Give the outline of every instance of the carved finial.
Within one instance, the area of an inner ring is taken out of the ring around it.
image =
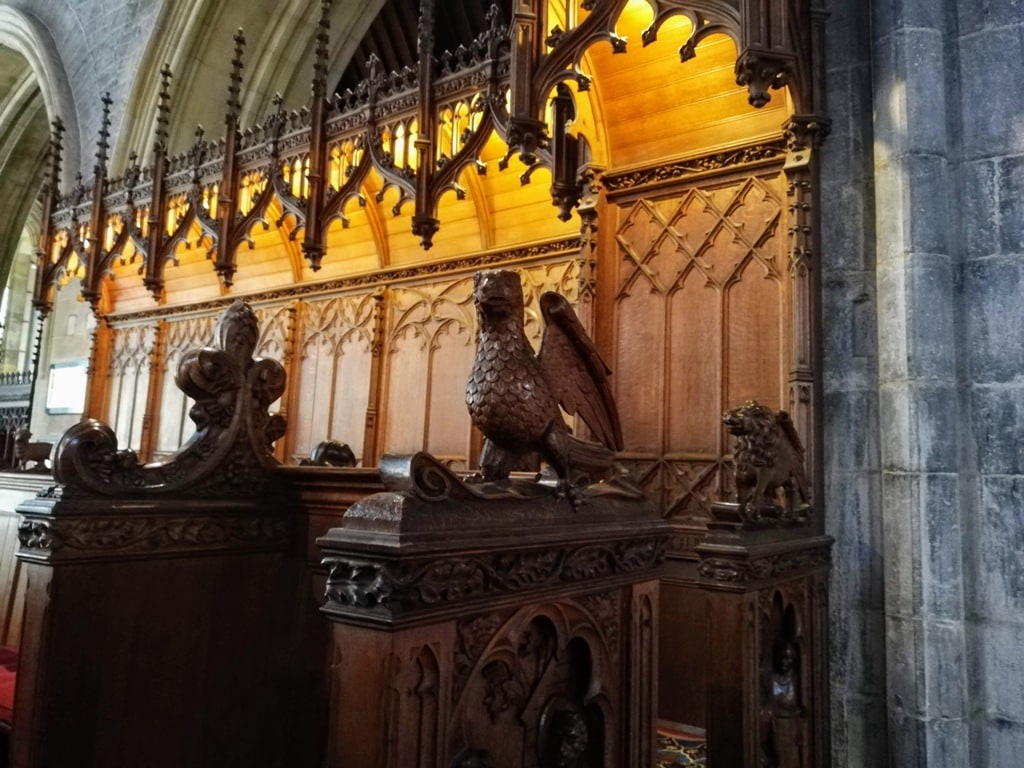
[[[165,150],[168,137],[170,91],[169,90],[172,73],[168,64],[164,64],[160,72],[161,78],[161,84],[157,109],[157,119],[156,140],[154,151],[159,153]]]
[[[48,181],[55,195],[58,193],[62,161],[62,138],[65,131],[65,127],[60,117],[56,117],[52,122],[52,130],[50,142],[50,175]]]
[[[418,54],[421,61],[426,57],[432,56],[434,39],[434,4],[433,0],[420,0],[417,44]]]
[[[98,144],[96,173],[98,175],[105,170],[108,157],[107,153],[109,148],[110,108],[112,101],[109,92],[106,92],[102,98],[103,110]]]
[[[228,309],[217,324],[213,346],[188,351],[181,359],[174,382],[195,403],[188,414],[196,425],[196,434],[176,453],[163,462],[142,465],[133,451],[117,449],[117,437],[108,426],[92,419],[78,423],[64,434],[55,448],[54,477],[74,491],[107,496],[151,496],[173,494],[196,497],[242,497],[263,494],[273,482],[271,470],[277,463],[273,456],[273,443],[285,433],[283,416],[268,413],[269,406],[284,392],[285,369],[275,360],[252,358],[259,336],[259,326],[252,308],[238,301]]]
[[[375,53],[371,53],[367,60],[368,80],[372,83],[376,83],[380,80],[382,65],[380,60]]]
[[[206,147],[204,141],[205,130],[201,124],[197,124],[194,132],[195,140],[189,152],[193,170],[193,182],[198,182],[199,178],[199,170],[204,160]]]
[[[274,108],[274,113],[270,118],[269,122],[271,149],[273,157],[277,157],[277,148],[283,127],[284,120],[283,111],[283,98],[279,92],[276,91],[272,99],[272,104]]]
[[[326,91],[326,80],[328,68],[330,14],[331,0],[321,0],[321,15],[318,23],[314,64],[313,92],[315,97],[323,98]]]
[[[234,37],[235,48],[232,63],[232,71],[230,77],[231,83],[229,87],[227,120],[229,124],[238,118],[241,108],[239,100],[243,66],[242,55],[246,43],[243,30],[240,26]]]

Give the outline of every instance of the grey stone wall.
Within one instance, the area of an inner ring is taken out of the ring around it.
[[[1024,4],[1018,0],[932,0],[833,0],[826,42],[829,110],[835,124],[823,155],[823,264],[825,316],[827,527],[838,538],[832,594],[833,764],[992,768],[1024,764],[1024,450],[1021,439],[1024,416],[1024,127],[1019,85],[1024,57]]]
[[[79,142],[83,177],[91,177],[102,113],[101,96],[108,90],[113,100],[111,109],[112,123],[115,128],[121,124],[135,75],[147,40],[153,29],[162,0],[0,0],[0,4],[15,8],[37,19],[52,36],[58,58],[63,63],[75,102],[75,109],[80,133]]]
[[[1020,98],[1020,82],[1024,67],[1024,3],[1019,0],[956,1],[951,20],[956,32],[954,80],[959,83],[960,97],[953,130],[961,147],[954,174],[960,225],[963,356],[963,413],[967,426],[965,461],[971,480],[962,496],[967,619],[971,766],[1008,766],[1024,764],[1024,340],[1024,106]]]
[[[882,540],[880,510],[879,418],[875,267],[875,254],[870,21],[866,4],[844,0],[833,0],[826,5],[830,14],[826,28],[826,93],[832,128],[823,148],[821,185],[824,353],[826,528],[836,538],[831,596],[831,654],[833,754],[835,766],[885,766],[887,750]]]

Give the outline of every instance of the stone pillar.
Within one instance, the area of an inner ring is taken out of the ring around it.
[[[884,599],[880,497],[877,312],[875,262],[872,115],[871,7],[860,0],[827,0],[825,75],[831,131],[821,150],[822,306],[824,417],[825,530],[835,538],[830,607],[830,655],[833,764],[839,766],[886,766],[887,758]]]
[[[962,223],[962,323],[963,414],[971,421],[963,463],[973,473],[961,496],[965,551],[969,654],[967,659],[970,690],[971,756],[964,764],[989,768],[1024,764],[1024,516],[1024,344],[1020,341],[1024,322],[1024,112],[1018,86],[1024,54],[1024,9],[1019,2],[977,2],[958,0],[954,4],[956,16],[956,69],[947,75],[959,88],[958,113],[961,148],[954,186]]]
[[[958,108],[948,56],[950,18],[944,4],[895,1],[873,3],[872,20],[876,270],[879,361],[878,367],[887,691],[890,766],[939,768],[971,765],[966,688],[968,675],[964,607],[964,563],[962,542],[961,495],[965,490],[960,466],[961,428],[957,369],[956,278],[959,267],[954,240],[956,211],[951,168],[956,153],[946,121],[950,111]]]

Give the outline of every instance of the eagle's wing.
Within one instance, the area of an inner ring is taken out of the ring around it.
[[[802,456],[804,453],[804,448],[801,440],[796,430],[795,425],[789,413],[785,411],[778,411],[776,419],[777,423],[798,453]]]
[[[562,407],[570,414],[578,414],[603,444],[614,450],[621,450],[624,445],[617,410],[608,381],[609,371],[566,298],[552,292],[545,292],[540,299],[540,306],[545,322],[539,360],[545,379],[552,393]]]

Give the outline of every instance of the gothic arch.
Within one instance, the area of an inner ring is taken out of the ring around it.
[[[76,106],[63,65],[55,54],[57,47],[51,36],[39,21],[23,12],[8,6],[0,6],[0,45],[13,49],[27,62],[38,86],[48,119],[62,118],[65,129],[65,145],[62,182],[64,187],[68,187],[80,165],[79,149],[80,145]],[[5,173],[0,172],[0,176],[6,177]],[[45,144],[46,136],[40,142]]]
[[[57,49],[45,28],[35,19],[15,9],[4,6],[0,8],[0,110],[0,176],[5,182],[0,189],[0,209],[6,212],[0,224],[0,286],[5,284],[20,238],[42,178],[50,133],[49,122],[59,116],[64,122],[67,136],[63,178],[66,186],[79,166],[79,140],[74,104],[63,67],[53,53]]]
[[[166,63],[172,72],[169,148],[172,154],[183,151],[190,143],[197,123],[203,125],[211,137],[221,134],[231,69],[233,37],[240,27],[248,42],[242,57],[245,63],[241,93],[241,125],[249,125],[268,114],[275,93],[280,93],[286,104],[293,108],[307,104],[315,31],[313,20],[319,16],[319,0],[232,0],[221,3],[208,3],[200,0],[166,3],[149,38],[126,109],[125,131],[120,135],[112,157],[112,171],[117,174],[126,167],[133,152],[144,165],[155,139],[155,120],[160,88],[160,71]],[[331,76],[337,79],[363,33],[384,0],[370,2],[334,2],[331,12]]]

